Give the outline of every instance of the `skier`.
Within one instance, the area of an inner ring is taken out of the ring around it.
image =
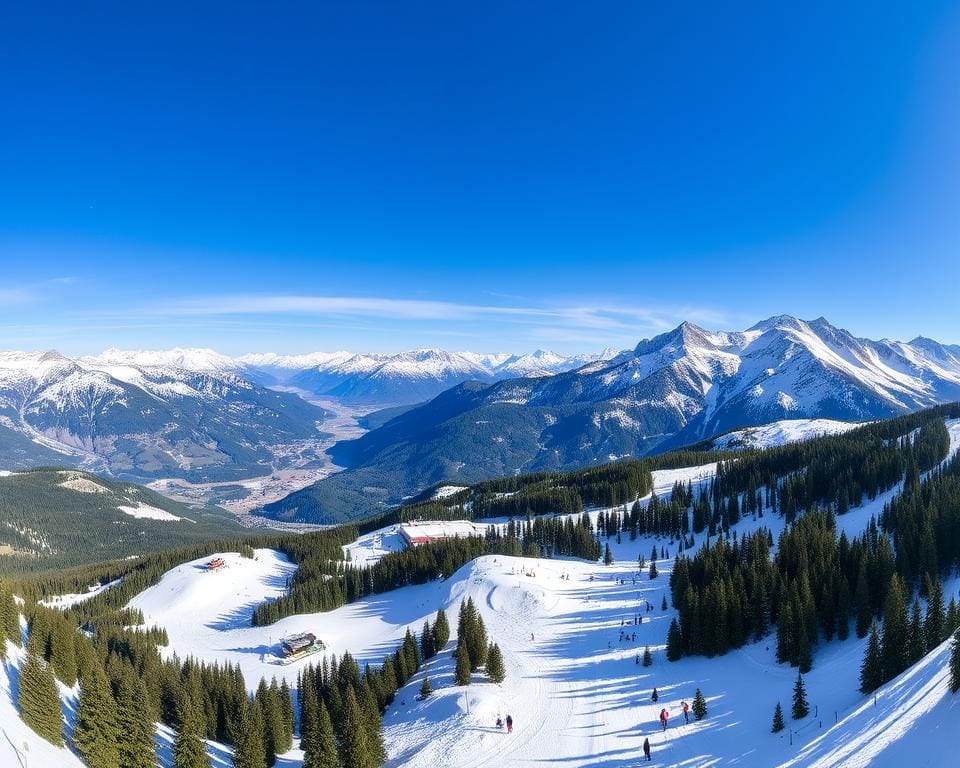
[[[682,707],[683,713],[685,720],[685,724],[689,724],[689,705],[686,701],[682,701]]]
[[[654,703],[658,703],[659,696],[658,692],[656,688],[654,688],[652,693],[651,695],[651,699]]]
[[[496,724],[496,728],[500,731],[503,727],[503,721],[500,715],[497,716]]]
[[[663,731],[665,732],[667,728],[668,721],[669,715],[667,709],[663,708],[660,714],[660,719],[662,726]]]
[[[645,737],[643,744],[643,750],[645,757],[647,761],[652,761],[651,754],[651,749],[649,739]]]
[[[507,733],[510,734],[512,733],[513,725],[513,721],[512,717],[509,713],[506,717],[506,721]]]

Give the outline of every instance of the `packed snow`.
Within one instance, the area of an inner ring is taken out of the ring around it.
[[[90,599],[119,584],[123,579],[118,579],[101,584],[96,584],[89,586],[85,592],[60,595],[51,597],[40,601],[41,604],[48,607],[65,610]]]
[[[650,738],[655,765],[688,768],[695,766],[847,767],[920,765],[935,768],[953,765],[953,726],[960,704],[946,689],[946,644],[878,692],[876,699],[858,693],[858,674],[866,640],[823,643],[815,650],[814,668],[805,678],[812,714],[799,722],[788,718],[795,669],[776,663],[773,635],[719,658],[687,657],[673,664],[665,660],[666,631],[675,610],[663,608],[677,542],[649,536],[610,544],[615,560],[610,566],[569,559],[529,559],[487,555],[467,564],[450,578],[373,596],[329,612],[292,616],[266,627],[250,627],[251,613],[260,602],[280,597],[296,567],[277,551],[258,549],[253,559],[223,552],[228,567],[212,573],[205,571],[206,557],[175,567],[129,603],[143,611],[147,623],[165,627],[171,642],[163,653],[239,664],[251,691],[262,677],[284,678],[293,685],[306,660],[284,665],[277,654],[280,638],[303,631],[313,631],[337,656],[349,650],[361,664],[376,664],[400,642],[407,627],[416,632],[443,607],[455,631],[459,601],[472,596],[491,636],[503,649],[508,677],[500,686],[485,682],[481,673],[468,688],[453,686],[452,643],[410,680],[383,717],[390,768],[549,766],[628,768],[640,763],[643,738]],[[403,546],[396,526],[367,534],[346,548],[357,565]],[[655,473],[655,493],[666,495],[675,481],[705,481],[716,468],[712,465]],[[882,501],[880,497],[838,518],[844,528],[859,533]],[[690,702],[698,686],[706,697],[710,713],[702,722],[682,720],[681,701]],[[784,523],[778,517],[744,518],[736,527],[739,536],[768,525],[776,538]],[[636,568],[638,555],[648,556],[654,545],[667,551],[656,562],[661,575],[653,580]],[[776,702],[784,705],[788,728],[778,735],[769,732]],[[415,696],[425,674],[429,674],[436,693],[422,702]],[[960,448],[960,420],[948,423],[952,452]],[[508,735],[494,725],[498,715],[514,717],[514,732]],[[648,645],[654,658],[650,668],[636,662]],[[672,716],[665,732],[656,716],[664,706]],[[947,583],[947,598],[957,594],[958,581]],[[661,697],[656,704],[649,698],[655,686]]]

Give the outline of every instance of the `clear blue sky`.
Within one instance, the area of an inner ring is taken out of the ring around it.
[[[330,349],[395,350],[431,344],[456,349],[577,351],[626,346],[687,318],[711,328],[742,328],[770,314],[822,315],[862,336],[909,338],[919,333],[960,343],[960,11],[949,2],[825,3],[409,3],[343,1],[334,3],[43,3],[6,7],[0,38],[0,347],[92,352],[107,347],[211,346],[226,352]]]

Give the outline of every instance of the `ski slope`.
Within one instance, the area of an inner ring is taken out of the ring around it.
[[[165,652],[239,664],[252,691],[261,677],[286,678],[292,685],[305,660],[284,667],[275,655],[280,637],[300,631],[314,631],[337,656],[349,650],[360,663],[379,663],[401,640],[408,627],[415,632],[442,606],[455,629],[457,606],[468,596],[474,599],[491,636],[502,647],[508,678],[499,686],[484,681],[481,673],[467,689],[453,686],[452,643],[407,683],[383,717],[390,768],[549,766],[624,768],[639,765],[644,737],[650,739],[656,766],[769,766],[825,768],[918,765],[936,768],[955,764],[949,741],[958,699],[945,691],[947,644],[879,692],[876,706],[856,690],[866,640],[823,643],[815,650],[814,668],[805,678],[812,714],[801,722],[788,719],[795,668],[775,663],[774,635],[718,658],[688,657],[672,664],[665,659],[666,634],[674,610],[661,610],[677,545],[666,538],[640,537],[635,541],[610,539],[615,562],[609,566],[566,559],[538,560],[487,555],[467,564],[449,579],[370,597],[331,612],[293,616],[267,627],[250,627],[249,618],[257,603],[280,596],[295,567],[276,551],[260,549],[253,560],[225,552],[228,568],[212,574],[202,568],[208,557],[178,566],[130,603],[144,612],[147,623],[166,627],[171,642]],[[367,562],[400,545],[396,531],[386,529],[366,535],[347,548],[354,562]],[[666,495],[675,481],[706,480],[716,468],[708,466],[656,473],[655,492]],[[856,534],[881,508],[893,490],[838,518],[842,528]],[[710,713],[703,722],[682,723],[681,700],[691,701],[698,686],[707,698]],[[665,550],[655,581],[637,570],[638,555],[649,556],[654,545]],[[741,520],[738,536],[768,525],[776,538],[783,525],[779,517]],[[777,735],[769,733],[775,703],[783,704],[789,729]],[[509,736],[494,727],[498,715],[512,714],[516,730]],[[416,700],[424,674],[429,674],[436,693],[426,701]],[[950,422],[951,453],[960,447],[960,421]],[[656,718],[662,706],[671,712],[670,727],[662,733]],[[654,658],[651,668],[635,663],[648,645]],[[284,765],[298,766],[298,753],[291,752]],[[945,585],[948,597],[957,594],[957,581]],[[649,699],[655,686],[661,695],[658,704]]]

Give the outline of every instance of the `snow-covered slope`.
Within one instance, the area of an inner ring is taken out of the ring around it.
[[[448,579],[373,596],[330,612],[292,616],[268,627],[249,627],[249,617],[257,602],[280,594],[294,567],[275,551],[257,550],[254,561],[227,552],[228,569],[206,574],[200,560],[176,567],[130,603],[145,612],[147,623],[165,626],[171,641],[167,652],[239,663],[251,689],[262,675],[284,677],[293,684],[304,661],[283,667],[275,656],[279,638],[297,631],[314,631],[337,655],[349,650],[359,662],[377,664],[402,638],[408,626],[415,631],[440,608],[446,608],[454,626],[459,601],[472,596],[491,636],[503,649],[508,677],[501,685],[490,684],[478,673],[468,688],[453,686],[452,642],[401,690],[383,718],[390,768],[497,768],[567,766],[574,768],[632,768],[641,762],[643,738],[652,741],[654,765],[689,768],[693,766],[783,768],[914,765],[941,768],[954,765],[953,725],[960,703],[946,691],[946,645],[878,692],[877,704],[858,693],[858,672],[866,641],[855,638],[818,645],[813,669],[805,678],[812,714],[777,735],[769,733],[773,710],[778,700],[788,710],[796,669],[776,663],[773,635],[719,658],[687,657],[675,663],[665,660],[666,633],[674,610],[661,610],[675,553],[675,542],[643,535],[635,541],[609,541],[615,560],[611,566],[568,559],[538,560],[486,555],[466,565]],[[353,562],[364,564],[404,545],[393,527],[369,533],[347,547]],[[654,490],[662,497],[676,481],[703,482],[715,472],[714,464],[654,472]],[[880,497],[840,517],[846,531],[860,532],[887,497]],[[680,707],[700,687],[710,710],[704,721],[684,723]],[[769,513],[760,519],[745,517],[735,528],[740,537],[765,525],[777,539],[784,522]],[[648,556],[653,545],[666,550],[657,580],[637,570],[638,554]],[[510,736],[494,727],[497,716],[513,715],[515,730]],[[425,674],[429,674],[435,693],[423,702],[416,695]],[[950,421],[951,453],[960,448],[960,423]],[[663,706],[671,713],[670,728],[661,732],[656,716]],[[650,668],[636,663],[648,645],[654,658]],[[946,584],[947,597],[957,594],[957,579]],[[656,704],[649,699],[654,686],[661,696]]]
[[[825,419],[796,419],[792,420],[783,420],[764,425],[729,432],[712,440],[712,447],[720,450],[744,448],[752,448],[756,449],[777,446],[810,439],[816,437],[844,433],[860,425],[855,423]]]
[[[80,759],[66,747],[58,748],[35,734],[21,719],[17,705],[19,690],[19,671],[25,656],[24,650],[5,640],[0,641],[6,643],[7,662],[0,664],[0,766],[7,768],[85,768]],[[74,693],[57,682],[65,709],[76,705],[73,698]]]

